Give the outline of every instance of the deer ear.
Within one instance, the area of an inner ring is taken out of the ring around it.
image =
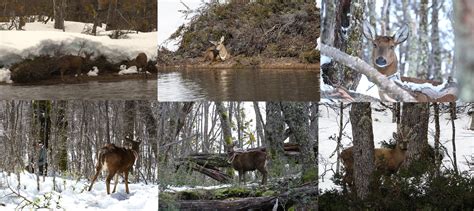
[[[219,44],[215,41],[208,41],[214,45],[218,45]]]
[[[407,25],[403,25],[395,34],[393,37],[394,37],[395,42],[397,45],[407,40],[409,35],[409,29]]]
[[[220,44],[222,44],[223,43],[225,38],[224,37],[223,35],[220,40]]]
[[[365,21],[364,20],[363,27],[363,35],[369,40],[373,41],[375,38],[376,33],[374,28],[371,26],[369,22]]]

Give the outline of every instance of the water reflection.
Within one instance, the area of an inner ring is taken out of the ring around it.
[[[319,96],[318,75],[315,71],[301,70],[257,70],[249,69],[245,70],[185,70],[170,72],[158,72],[158,101],[185,101],[208,100],[224,100],[247,101],[281,101],[285,100],[290,101],[319,101]]]
[[[125,80],[127,81],[113,82],[99,82],[95,81],[86,83],[76,84],[69,84],[24,86],[0,85],[0,99],[4,100],[9,99],[52,99],[71,100],[75,99],[92,100],[100,100],[104,99],[117,100],[156,100],[157,94],[157,86],[155,80]]]

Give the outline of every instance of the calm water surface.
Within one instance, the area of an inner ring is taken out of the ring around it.
[[[86,83],[76,84],[69,84],[24,86],[0,85],[0,100],[13,99],[62,99],[66,100],[73,99],[98,100],[102,99],[131,100],[156,100],[157,94],[157,85],[156,80],[125,80],[127,81],[113,82],[99,82],[95,81]]]
[[[251,69],[247,70],[185,70],[169,72],[158,72],[158,101],[185,101],[208,100],[224,100],[247,101],[319,101],[319,76],[315,71],[301,70],[256,70]]]

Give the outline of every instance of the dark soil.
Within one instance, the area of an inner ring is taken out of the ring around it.
[[[27,59],[11,66],[11,78],[14,82],[14,85],[44,85],[59,84],[63,83],[67,84],[76,83],[81,83],[91,81],[109,81],[107,82],[139,79],[157,80],[157,75],[156,62],[150,61],[145,69],[152,74],[145,75],[144,73],[129,75],[117,75],[120,70],[120,65],[128,63],[125,61],[115,64],[110,62],[105,57],[101,56],[94,60],[87,61],[81,68],[82,75],[75,77],[76,72],[73,70],[67,70],[64,74],[64,81],[61,80],[60,73],[57,62],[59,58],[46,56],[42,56],[31,59]],[[95,77],[90,77],[86,74],[95,66],[99,67],[99,75]]]

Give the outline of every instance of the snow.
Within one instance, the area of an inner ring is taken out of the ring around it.
[[[321,56],[321,62],[320,60],[321,65],[327,64],[331,62],[332,60],[332,58],[324,55]]]
[[[95,182],[91,191],[86,191],[90,183],[85,180],[79,180],[56,178],[56,190],[52,190],[53,184],[53,177],[46,177],[45,182],[42,182],[42,177],[40,177],[40,191],[37,191],[36,179],[36,175],[27,173],[20,173],[20,189],[19,193],[31,201],[38,201],[39,205],[46,205],[49,200],[45,200],[45,196],[51,196],[51,200],[49,203],[49,208],[54,209],[77,210],[91,209],[96,210],[158,210],[158,185],[146,185],[142,183],[137,184],[133,183],[129,184],[130,195],[125,193],[125,184],[119,180],[120,182],[117,186],[117,192],[109,195],[106,192],[105,183],[103,179],[99,179]],[[18,182],[16,173],[9,176],[4,172],[0,172],[0,203],[7,205],[2,209],[14,210],[23,200],[15,195],[8,187],[8,183],[16,193],[18,192],[17,187]],[[113,181],[110,188],[113,189]],[[25,208],[33,208],[30,205]]]
[[[121,65],[120,68],[120,70],[118,74],[121,75],[134,74],[138,74],[138,71],[136,66],[132,66],[127,69],[126,66],[127,65]]]
[[[334,110],[325,108],[324,106],[320,106],[320,116],[319,120],[320,124],[319,133],[319,170],[320,174],[319,183],[319,188],[324,191],[335,188],[341,191],[341,187],[336,185],[330,180],[334,176],[334,171],[329,171],[332,167],[335,172],[337,155],[333,154],[336,147],[336,141],[328,139],[331,136],[335,136],[339,131],[338,120],[339,116]],[[474,169],[470,169],[466,161],[472,161],[472,156],[474,156],[474,131],[469,130],[470,118],[466,113],[458,113],[458,119],[455,120],[456,132],[456,143],[457,163],[459,171],[470,171],[471,175],[474,175]],[[378,112],[372,109],[372,115],[374,138],[374,143],[375,147],[380,147],[380,142],[383,140],[387,141],[392,138],[392,132],[396,132],[396,123],[391,122],[392,115],[390,111],[384,111]],[[441,144],[446,148],[448,153],[452,158],[452,130],[449,118],[449,114],[444,113],[440,113],[440,125],[441,129],[440,140]],[[351,125],[349,121],[344,130],[341,143],[344,149],[352,145],[351,141],[352,137]],[[434,141],[435,125],[432,116],[430,119],[428,133],[428,141],[431,146],[434,146]],[[449,157],[445,155],[441,164],[448,168],[453,168]],[[344,124],[349,118],[349,108],[344,110]]]
[[[13,83],[13,81],[11,79],[11,73],[9,69],[4,68],[0,68],[0,82]]]
[[[157,32],[127,34],[128,39],[112,39],[105,35],[111,32],[105,32],[99,33],[100,36],[94,36],[80,33],[87,24],[74,22],[65,21],[66,32],[64,32],[53,29],[53,21],[47,24],[37,23],[27,23],[25,27],[25,31],[0,31],[0,63],[7,66],[27,58],[43,55],[47,55],[54,56],[57,51],[63,54],[68,54],[77,55],[81,52],[94,52],[93,58],[99,55],[105,55],[109,61],[117,63],[123,60],[134,58],[138,53],[143,52],[150,58],[156,57],[157,53]]]
[[[379,90],[377,86],[375,84],[368,80],[368,78],[364,75],[362,74],[359,84],[356,90],[357,93],[361,93],[375,98],[378,99],[380,99]]]
[[[91,69],[87,74],[87,76],[94,77],[98,76],[99,70],[96,66],[94,66],[92,71]]]
[[[168,186],[165,191],[168,192],[177,192],[189,190],[194,190],[199,189],[210,190],[222,188],[227,188],[233,186],[230,184],[224,184],[224,185],[206,186],[172,186]]]

